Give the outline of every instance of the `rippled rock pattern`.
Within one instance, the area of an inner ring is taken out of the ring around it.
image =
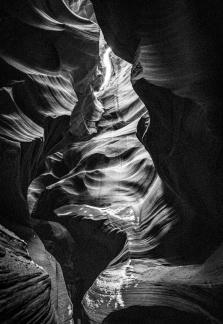
[[[0,229],[1,233],[0,260],[0,317],[2,323],[59,323],[50,299],[51,282],[48,274],[44,269],[33,262],[27,251],[27,247],[24,241],[20,240],[16,235],[1,226]]]
[[[51,254],[46,251],[44,245],[34,231],[27,227],[11,223],[10,226],[14,228],[28,243],[27,245],[24,240],[21,240],[18,236],[1,225],[0,228],[0,249],[1,247],[0,270],[1,275],[0,282],[0,316],[2,323],[73,323],[72,314],[72,305],[69,297],[67,293],[66,287],[60,265]]]
[[[43,295],[38,301],[48,305],[48,316],[44,307],[39,314],[47,324],[54,318],[61,323],[72,322],[72,308],[67,289],[74,306],[74,322],[83,316],[83,309],[91,321],[97,323],[153,322],[170,323],[181,321],[195,323],[222,323],[222,181],[222,25],[223,10],[220,1],[161,0],[157,1],[95,0],[70,1],[66,0],[22,0],[17,3],[12,0],[2,0],[0,6],[0,69],[0,98],[1,102],[0,123],[0,214],[1,223],[26,241],[35,272],[39,265],[46,270],[48,303]],[[66,281],[65,288],[61,267]]]

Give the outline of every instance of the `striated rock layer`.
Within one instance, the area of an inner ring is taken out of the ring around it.
[[[0,231],[1,231],[0,262],[0,277],[0,317],[2,323],[59,323],[58,318],[51,303],[50,296],[51,283],[48,273],[41,267],[36,265],[29,256],[25,242],[19,239],[18,237],[1,226]]]

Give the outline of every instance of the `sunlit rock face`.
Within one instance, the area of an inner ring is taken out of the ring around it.
[[[17,278],[18,290],[22,284],[26,298],[31,300],[36,277],[40,278],[38,305],[40,313],[21,313],[8,317],[3,307],[4,322],[17,323],[19,318],[33,324],[41,317],[41,323],[72,323],[72,315],[76,323],[84,314],[94,323],[171,323],[180,321],[187,323],[222,323],[222,180],[222,93],[221,10],[220,1],[168,1],[84,0],[80,1],[44,0],[22,0],[18,2],[3,0],[0,5],[0,69],[0,98],[1,102],[0,119],[0,219],[9,238],[17,234],[17,243],[11,247],[6,239],[0,252],[1,269]],[[5,291],[9,294],[10,315],[18,305],[27,309],[19,299],[11,300],[14,282],[9,280]],[[26,241],[28,251],[16,250],[21,238]],[[5,259],[5,243],[12,254],[12,264]],[[29,288],[21,282],[25,274],[31,277]],[[25,252],[24,268],[19,266]],[[73,314],[68,291],[74,306]],[[6,302],[0,294],[0,304]]]

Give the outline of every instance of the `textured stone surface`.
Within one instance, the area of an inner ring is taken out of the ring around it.
[[[55,310],[51,302],[50,297],[51,283],[48,273],[41,267],[34,263],[28,254],[26,243],[18,238],[18,237],[1,226],[0,228],[1,234],[1,250],[0,263],[1,275],[0,282],[0,317],[2,323],[59,323]]]

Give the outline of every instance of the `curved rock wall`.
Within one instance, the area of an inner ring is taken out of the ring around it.
[[[200,262],[206,268],[206,260],[221,242],[222,204],[222,95],[221,91],[222,79],[221,24],[222,6],[219,1],[210,2],[172,1],[141,1],[133,3],[93,0],[96,16],[108,43],[119,56],[133,63],[132,78],[133,87],[148,109],[150,121],[143,117],[138,124],[137,136],[150,153],[160,177],[164,183],[164,193],[169,203],[174,207],[176,214],[175,218],[176,226],[170,236],[180,256],[177,271],[183,275],[184,271],[181,267],[188,263],[194,270]],[[88,292],[84,301],[84,305],[94,319],[101,320],[107,313],[105,305],[112,305],[110,310],[135,305],[141,305],[145,301],[149,307],[149,294],[152,293],[151,302],[159,303],[165,295],[165,306],[170,306],[166,297],[177,298],[182,283],[186,290],[180,307],[182,311],[193,291],[193,284],[188,278],[193,278],[185,268],[186,281],[177,284],[175,292],[161,292],[153,291],[151,284],[160,288],[167,283],[166,276],[156,277],[155,273],[159,273],[159,267],[148,262],[144,270],[141,263],[123,265],[123,273],[114,267],[115,278],[113,283],[112,272],[104,271]],[[212,314],[208,314],[208,307],[204,306],[204,312],[211,320],[222,322],[219,310],[215,309]],[[210,279],[200,278],[203,284],[207,281],[218,300],[220,296],[214,284],[214,278]],[[192,308],[198,306],[203,294],[199,289],[197,301],[193,300],[187,311],[193,312]],[[176,260],[170,260],[170,266],[164,266],[163,271],[173,271]],[[104,297],[99,301],[95,299],[98,288]],[[164,246],[176,256],[176,252],[165,242]],[[108,276],[110,276],[109,293],[105,283]],[[214,262],[220,267],[221,257]],[[175,299],[171,307],[177,308]],[[167,260],[162,250],[158,252]],[[115,296],[118,290],[117,297],[109,298],[110,295]],[[158,214],[153,221],[158,222]],[[147,281],[150,287],[146,291]],[[102,312],[95,312],[94,307]],[[220,300],[215,302],[220,306]],[[217,278],[220,286],[221,279]],[[148,268],[148,276],[145,274]]]

